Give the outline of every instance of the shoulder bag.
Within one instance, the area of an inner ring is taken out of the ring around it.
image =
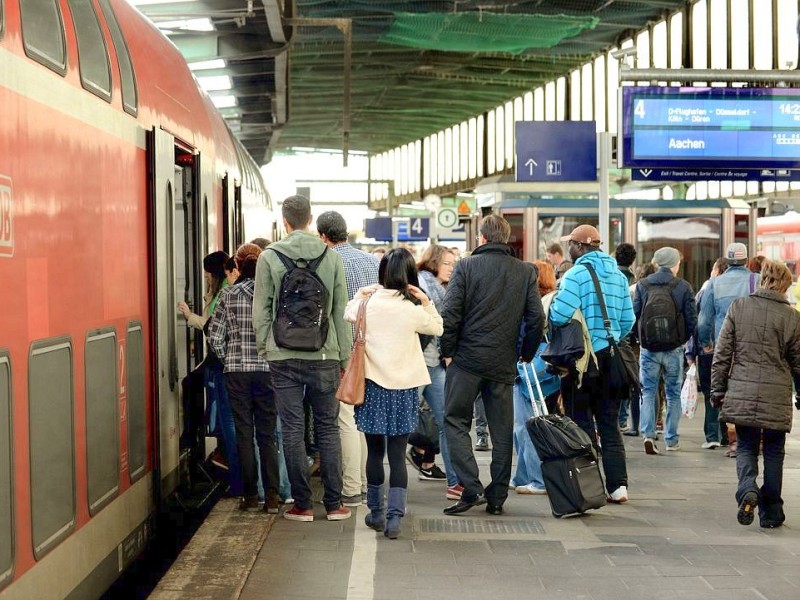
[[[371,295],[360,303],[354,328],[354,345],[349,362],[336,393],[336,399],[345,404],[356,406],[363,404],[365,399],[365,346],[366,324],[366,307]]]
[[[627,342],[621,340],[619,343],[615,340],[611,331],[611,322],[609,318],[603,294],[596,273],[591,265],[587,264],[585,266],[591,276],[598,299],[602,314],[610,349],[610,356],[615,360],[622,379],[619,383],[623,385],[629,385],[634,389],[637,394],[641,391],[638,366],[633,350]]]

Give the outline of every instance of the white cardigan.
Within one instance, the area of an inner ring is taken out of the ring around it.
[[[432,302],[424,307],[405,300],[396,290],[378,289],[367,304],[366,317],[365,376],[385,389],[407,389],[430,384],[430,380],[417,333],[439,336],[443,333],[443,321]],[[360,293],[346,305],[345,321],[356,322],[358,309],[365,296]]]

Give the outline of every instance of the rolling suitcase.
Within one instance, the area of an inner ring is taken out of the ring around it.
[[[600,508],[606,504],[606,494],[596,454],[589,436],[571,419],[565,416],[548,414],[536,373],[527,363],[520,363],[525,383],[532,402],[534,416],[527,421],[526,428],[542,462],[542,474],[553,514],[557,519],[565,516],[582,514],[589,510]],[[533,391],[531,379],[535,382],[538,396]]]

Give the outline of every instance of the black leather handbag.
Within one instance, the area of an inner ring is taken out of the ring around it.
[[[585,353],[581,323],[572,318],[568,323],[562,326],[557,326],[550,324],[548,337],[549,341],[541,353],[541,357],[550,367],[552,371],[563,374],[573,371],[577,360],[583,357]]]

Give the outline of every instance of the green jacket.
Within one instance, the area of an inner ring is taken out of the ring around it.
[[[253,323],[258,354],[270,361],[291,359],[312,360],[338,360],[343,369],[347,363],[352,349],[352,333],[350,324],[344,321],[344,312],[348,296],[342,259],[337,252],[329,250],[317,269],[317,273],[329,292],[327,311],[330,324],[326,341],[321,351],[313,352],[291,350],[277,346],[272,330],[272,325],[277,313],[277,298],[281,282],[286,270],[273,248],[294,260],[301,258],[312,260],[321,254],[327,246],[318,237],[306,231],[295,230],[285,238],[273,244],[260,255],[256,268],[255,289],[253,304]]]

